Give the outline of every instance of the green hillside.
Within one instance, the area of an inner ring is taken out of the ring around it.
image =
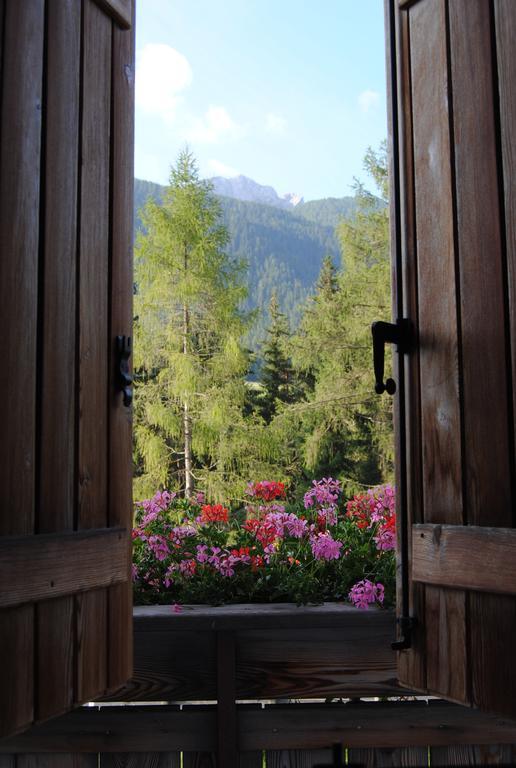
[[[339,251],[334,229],[341,216],[350,217],[354,208],[354,198],[348,198],[313,201],[287,209],[226,197],[220,197],[225,221],[230,234],[229,252],[248,264],[248,309],[260,308],[261,312],[248,342],[255,349],[264,337],[264,332],[268,322],[267,309],[272,293],[276,293],[281,310],[287,315],[292,325],[297,325],[300,305],[313,289],[325,255],[330,255],[337,265],[339,261]],[[160,200],[165,188],[155,183],[135,179],[135,229],[139,228],[141,223],[138,211],[149,197]]]

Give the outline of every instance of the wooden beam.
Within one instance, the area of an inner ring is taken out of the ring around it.
[[[237,712],[240,751],[295,749],[320,749],[339,742],[349,748],[377,747],[392,748],[411,746],[441,746],[461,744],[516,744],[516,723],[443,701],[421,701],[270,705],[261,710],[254,706],[238,705]],[[86,707],[32,728],[23,734],[0,742],[0,753],[5,754],[45,752],[133,752],[214,751],[216,747],[217,719],[215,707],[172,707],[168,706],[128,707],[108,707],[99,708]]]
[[[516,595],[516,529],[475,526],[466,526],[418,524],[412,526],[412,545],[413,549],[412,578],[416,581],[458,589],[464,589],[495,593]]]
[[[10,607],[45,599],[78,593],[95,588],[107,586],[124,581],[127,576],[127,530],[120,528],[112,528],[30,536],[7,536],[0,538],[0,607]]]

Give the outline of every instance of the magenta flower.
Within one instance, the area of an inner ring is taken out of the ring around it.
[[[374,538],[377,549],[383,551],[387,551],[396,549],[396,536],[395,532],[391,529],[382,529]]]
[[[196,559],[198,563],[203,564],[208,562],[209,557],[207,553],[208,547],[207,545],[196,545]]]
[[[369,605],[376,602],[382,604],[384,599],[384,586],[380,583],[373,584],[370,580],[366,579],[355,584],[351,589],[348,596],[354,606],[363,609],[367,609]]]
[[[314,486],[304,494],[304,505],[306,509],[310,508],[316,504],[323,506],[334,506],[338,499],[341,490],[339,481],[332,478],[324,478],[319,481],[314,480],[312,484]]]
[[[295,538],[299,539],[306,535],[308,527],[307,520],[298,518],[295,514],[291,513],[285,523],[285,526],[289,535]]]
[[[326,532],[327,533],[320,533],[312,537],[310,543],[314,557],[319,560],[325,560],[338,559],[340,556],[340,551],[343,546],[341,542],[334,540],[330,534]]]

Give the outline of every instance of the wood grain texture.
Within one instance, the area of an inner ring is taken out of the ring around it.
[[[134,626],[137,633],[169,631],[200,631],[286,629],[315,629],[322,628],[345,629],[347,633],[357,633],[366,636],[370,628],[377,632],[381,632],[391,628],[393,618],[391,612],[382,609],[358,610],[348,604],[328,602],[318,605],[307,605],[295,606],[291,603],[254,604],[250,603],[231,604],[222,606],[196,605],[183,605],[180,613],[174,613],[169,605],[139,606],[134,607]]]
[[[216,756],[215,753],[203,752],[194,753],[190,752],[183,752],[183,768],[217,768]],[[262,768],[262,752],[255,752],[251,753],[247,752],[239,754],[239,768]]]
[[[509,426],[508,377],[510,362],[506,357],[507,343],[505,321],[504,255],[502,249],[497,147],[490,8],[487,3],[456,0],[450,4],[450,42],[453,88],[457,209],[457,226],[460,266],[464,419],[464,466],[468,522],[474,525],[511,527],[513,523],[511,477],[510,468],[512,460]],[[516,670],[512,661],[512,648],[505,638],[516,635],[516,604],[511,608],[504,598],[476,594],[471,596],[469,605],[472,690],[473,701],[477,706],[516,717]],[[502,625],[509,634],[499,631]]]
[[[359,690],[363,696],[368,691],[381,689],[395,691],[397,687],[395,671],[396,667],[395,654],[390,647],[394,634],[394,621],[383,622],[380,615],[377,629],[370,632],[360,632],[349,629],[313,629],[308,626],[301,631],[284,630],[244,631],[237,633],[237,698],[260,697],[271,698],[292,697],[298,698],[351,696]]]
[[[242,753],[261,751],[327,749],[329,744],[341,743],[350,748],[369,748],[371,744],[383,749],[397,749],[403,747],[449,746],[458,744],[489,745],[516,745],[516,724],[512,721],[487,715],[475,710],[444,702],[366,702],[339,704],[307,704],[267,705],[264,709],[238,705],[239,748]],[[0,754],[75,752],[128,753],[213,752],[216,747],[216,707],[195,706],[173,707],[132,707],[83,708],[34,727],[25,733],[0,742]]]
[[[30,534],[34,529],[36,401],[36,361],[38,294],[39,217],[33,213],[39,209],[44,5],[43,0],[29,0],[24,3],[6,3],[4,7],[0,131],[1,138],[0,157],[0,306],[0,355],[3,362],[0,374],[0,419],[3,426],[0,444],[0,535]],[[3,664],[0,674],[0,735],[28,726],[33,717],[33,639],[34,617],[32,608],[21,608],[16,611],[2,612],[0,619],[0,651],[9,664]]]
[[[348,753],[348,766],[352,768],[360,766],[362,768],[428,768],[428,749],[424,747],[407,747],[395,749],[377,749],[373,747],[368,749],[351,749]]]
[[[70,530],[74,527],[74,498],[75,364],[76,260],[77,232],[77,199],[79,132],[79,93],[80,9],[73,0],[50,0],[47,4],[47,35],[45,148],[44,207],[43,339],[41,385],[44,406],[41,416],[41,444],[38,531],[42,533]]]
[[[514,87],[516,80],[516,51],[513,43],[516,38],[516,10],[511,0],[495,0],[494,5],[497,65],[499,110],[504,199],[506,256],[507,268],[509,332],[511,344],[512,381],[516,383],[516,145],[514,139],[514,133],[516,122],[516,95]],[[516,392],[513,387],[512,397],[513,423],[513,441],[516,434]],[[512,524],[516,524],[516,516]]]
[[[71,709],[74,702],[74,651],[75,647],[74,624],[74,597],[65,597],[41,602],[36,607],[37,629],[37,650],[38,658],[37,671],[38,679],[35,717],[37,721],[61,714]]]
[[[3,610],[0,614],[0,658],[9,659],[9,663],[3,664],[0,673],[0,727],[0,738],[29,726],[33,719],[34,711],[34,610],[32,606],[25,606],[20,608]]]
[[[129,533],[132,527],[132,409],[125,407],[115,379],[114,344],[117,335],[132,336],[132,303],[133,281],[132,254],[133,229],[134,143],[134,26],[128,31],[113,29],[111,145],[112,162],[111,197],[110,328],[109,335],[111,349],[109,419],[109,525],[121,526],[127,529],[126,583],[109,590],[109,673],[108,686],[111,690],[125,683],[132,674],[132,579],[131,575],[132,545]]]
[[[80,197],[79,334],[80,363],[79,370],[79,495],[78,528],[104,527],[108,522],[108,295],[111,79],[111,20],[90,0],[84,0],[83,7],[81,165]],[[98,590],[77,598],[78,609],[77,618],[78,658],[77,694],[79,701],[88,701],[107,689],[107,593]]]
[[[456,295],[456,259],[454,229],[454,196],[451,160],[452,153],[450,89],[447,53],[447,6],[444,0],[425,0],[410,9],[410,37],[415,181],[421,402],[424,522],[459,524],[463,523],[461,422],[458,349],[458,311]],[[467,701],[467,656],[464,594],[459,592],[444,594],[428,588],[425,594],[425,619],[427,670],[427,689],[437,691],[444,680],[448,681],[444,695],[459,701]],[[442,647],[452,654],[448,657],[443,656]],[[442,671],[444,662],[451,672]]]
[[[217,764],[216,753],[212,752],[195,752],[197,753],[186,752],[183,756],[183,768],[217,768]]]
[[[39,210],[42,88],[43,24],[44,4],[42,0],[29,0],[24,4],[7,3],[5,16],[1,127],[0,230],[0,320],[3,331],[0,340],[0,352],[3,363],[0,375],[0,414],[2,426],[2,440],[0,446],[0,485],[1,531],[2,535],[32,533],[34,525],[36,414],[35,410],[38,289],[39,219],[33,212]]]
[[[430,757],[431,765],[440,768],[447,768],[450,766],[477,766],[494,765],[509,766],[514,763],[514,747],[507,745],[484,745],[480,746],[468,745],[455,745],[446,747],[430,747]]]
[[[8,607],[47,598],[77,593],[123,581],[127,575],[126,559],[127,543],[127,533],[125,529],[112,528],[107,529],[26,536],[8,536],[0,539],[0,607]]]
[[[269,751],[266,754],[266,762],[267,768],[311,768],[321,764],[329,766],[333,764],[333,759],[331,750],[323,749],[317,750],[291,750]]]
[[[396,95],[393,91],[394,84],[390,83],[391,116],[389,120],[390,132],[394,131],[393,122],[396,117],[398,130],[399,196],[397,201],[394,188],[390,191],[391,209],[390,219],[391,233],[391,251],[393,260],[399,243],[401,264],[402,316],[411,320],[416,340],[418,335],[418,296],[413,134],[412,119],[412,98],[410,52],[410,31],[408,14],[400,12],[394,7],[394,27],[391,26],[390,2],[386,2],[386,29],[389,43],[387,49],[387,73],[391,71],[390,56],[395,56]],[[408,527],[423,520],[421,408],[418,343],[405,361],[404,367],[405,391],[405,419],[407,506]],[[426,687],[426,675],[424,645],[424,588],[410,582],[410,615],[418,617],[418,623],[413,634],[412,648],[398,655],[398,678],[404,685],[410,680],[412,686],[422,689]],[[397,474],[396,481],[398,488],[401,480],[399,418],[397,411],[395,417],[397,458],[395,462]],[[401,605],[401,579],[398,579],[397,605],[399,612]],[[409,570],[412,556],[409,536]],[[390,179],[394,178],[395,168],[390,167]],[[399,207],[399,223],[396,213]],[[389,141],[396,140],[393,134]],[[396,409],[400,407],[395,399]]]
[[[38,529],[39,534],[74,529],[75,473],[75,389],[77,197],[79,132],[80,7],[72,0],[47,0],[45,94],[44,242],[41,377],[41,399],[44,406],[41,412]],[[36,720],[66,712],[73,703],[73,673],[74,651],[73,597],[42,603],[37,610],[37,687]]]
[[[237,698],[249,698],[334,696],[383,695],[399,693],[400,689],[396,682],[395,654],[390,647],[395,628],[393,613],[384,611],[360,611],[339,605],[329,604],[312,608],[285,606],[245,606],[248,615],[237,620],[240,627],[251,625],[256,629],[237,631]],[[216,700],[216,634],[210,626],[224,626],[224,614],[232,626],[240,606],[226,606],[222,608],[185,607],[182,614],[174,614],[168,606],[150,606],[135,609],[134,635],[135,665],[134,675],[129,684],[107,698],[113,701],[186,700]],[[267,629],[276,615],[279,623],[285,625],[289,613],[291,629]],[[317,630],[312,627],[312,616],[316,616],[321,625]]]
[[[507,528],[494,528],[479,526],[452,526],[423,524],[413,526],[412,532],[414,558],[412,572],[412,578],[418,581],[455,588],[516,595],[516,530]]]
[[[128,29],[132,26],[134,26],[133,13],[133,0],[95,0],[100,7],[116,21],[118,25],[124,29]]]
[[[17,757],[16,768],[98,768],[98,758],[96,754],[86,755],[88,754],[50,754],[46,755],[40,754],[30,754],[26,755],[21,755]]]
[[[144,754],[138,753],[100,754],[100,761],[102,768],[180,768],[181,763],[180,758],[180,753],[162,753],[156,752]]]
[[[222,631],[217,633],[217,746],[217,764],[229,768],[237,768],[239,762],[237,753],[238,745],[236,699],[237,695],[236,686],[236,640],[234,632]]]

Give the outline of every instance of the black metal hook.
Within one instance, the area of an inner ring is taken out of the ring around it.
[[[132,342],[131,337],[121,336],[116,336],[117,366],[118,388],[123,392],[123,402],[124,406],[128,407],[132,404],[133,395],[132,386],[133,378],[129,371],[129,361],[132,351]]]
[[[392,396],[396,391],[396,384],[394,380],[390,378],[384,383],[385,343],[392,343],[397,345],[398,352],[407,352],[410,345],[411,335],[411,328],[410,321],[402,319],[397,321],[395,324],[382,321],[377,321],[372,324],[371,329],[373,340],[373,357],[375,377],[375,392],[380,395],[386,392]]]

